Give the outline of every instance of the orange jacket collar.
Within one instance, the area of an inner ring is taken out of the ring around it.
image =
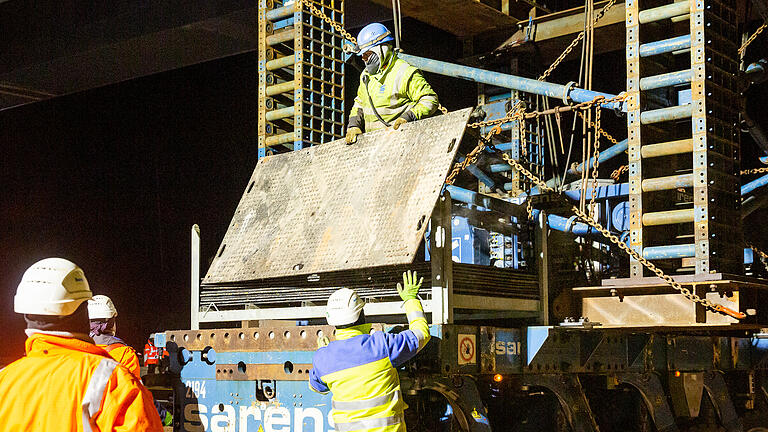
[[[71,337],[65,337],[42,333],[36,333],[28,337],[25,344],[26,352],[27,356],[38,354],[46,350],[59,350],[64,349],[73,350],[100,355],[110,358],[108,352],[101,348],[93,344]]]

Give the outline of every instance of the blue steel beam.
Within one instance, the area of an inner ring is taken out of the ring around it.
[[[600,156],[598,158],[598,162],[601,164],[623,153],[627,150],[628,146],[628,141],[629,140],[625,139],[610,147],[600,152]],[[567,173],[572,175],[579,174],[583,171],[584,167],[584,163],[582,162],[574,168],[569,169]],[[589,159],[589,166],[593,166],[594,162],[594,158],[593,157]]]
[[[588,102],[599,96],[605,97],[606,99],[615,97],[615,95],[576,88],[574,84],[564,85],[552,83],[465,66],[425,58],[407,54],[399,53],[400,58],[417,68],[424,71],[510,89],[537,95],[552,97],[566,101],[571,100],[577,103]],[[602,107],[626,111],[625,104],[619,102],[605,103]]]
[[[647,57],[680,50],[691,48],[691,35],[684,35],[686,36],[681,36],[640,45],[639,52],[640,57]]]
[[[467,165],[467,170],[474,176],[479,180],[485,184],[491,189],[495,189],[495,182],[485,173],[478,167],[474,164]],[[463,162],[466,158],[463,156],[458,157],[459,162]]]

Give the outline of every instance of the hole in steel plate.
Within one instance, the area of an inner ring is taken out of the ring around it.
[[[256,182],[251,182],[249,185],[249,186],[246,193],[250,193],[255,183]]]
[[[286,361],[284,364],[284,370],[286,374],[290,374],[293,373],[294,367],[293,363],[289,361]]]
[[[300,336],[301,338],[305,338],[306,336],[306,332],[305,330],[301,330],[300,332]]]
[[[453,150],[454,147],[456,143],[456,139],[454,138],[453,138],[450,143],[447,150],[447,153]]]
[[[229,339],[230,335],[228,332],[225,332],[224,337],[225,339]]]
[[[285,339],[289,339],[291,336],[291,335],[290,331],[285,331],[283,336],[284,336]]]
[[[221,257],[226,247],[226,244],[223,244],[219,252],[218,257]]]
[[[299,263],[295,265],[294,264],[293,269],[294,271],[298,271],[302,269],[303,269],[304,265],[303,263]]]
[[[242,332],[240,332],[238,336],[241,340],[245,338],[245,334]]]
[[[270,339],[274,339],[275,335],[273,331],[270,331],[268,335]]]
[[[202,336],[201,332],[200,334],[199,332],[196,336],[196,338],[198,341],[201,340]]]
[[[253,333],[253,337],[256,341],[256,339],[259,339],[259,332],[255,332]]]
[[[421,230],[421,229],[426,218],[426,216],[424,215],[422,215],[419,220],[417,224],[416,231]]]
[[[243,361],[239,361],[241,362],[238,362],[237,368],[240,373],[245,373],[246,371],[246,365]]]
[[[183,336],[183,340],[186,341],[190,340],[189,339],[189,335],[188,334],[184,334]],[[172,341],[175,340],[175,337],[172,337]]]
[[[324,334],[323,330],[318,330],[317,333],[316,333],[318,337],[322,337]]]

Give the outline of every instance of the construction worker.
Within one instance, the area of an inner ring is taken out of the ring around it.
[[[372,23],[363,28],[357,36],[359,54],[366,66],[360,77],[360,83],[347,126],[346,139],[347,145],[356,142],[357,135],[391,126],[396,130],[403,124],[430,116],[438,109],[438,97],[418,70],[397,56],[397,52],[392,47],[393,37],[387,28],[379,23]]]
[[[366,324],[363,309],[363,303],[355,291],[345,288],[338,289],[329,297],[326,314],[327,322],[336,327],[336,340],[317,350],[309,376],[309,385],[312,390],[324,394],[332,391],[332,415],[335,431],[353,431],[402,432],[406,430],[403,413],[405,406],[401,392],[397,368],[417,354],[430,340],[429,328],[420,301],[417,296],[423,278],[416,282],[417,274],[409,271],[403,274],[403,285],[397,284],[398,292],[403,301],[410,328],[400,333],[371,332],[371,324]],[[327,343],[319,341],[319,346]]]
[[[117,311],[111,299],[104,295],[97,295],[88,301],[88,312],[90,320],[90,335],[96,344],[104,349],[117,361],[125,367],[138,378],[140,378],[140,364],[135,350],[126,344],[119,338],[115,336]]]
[[[160,363],[160,351],[154,344],[154,335],[151,333],[144,347],[144,365],[148,367],[148,372],[155,373],[159,373]]]
[[[92,296],[88,283],[82,270],[72,262],[59,258],[48,258],[35,263],[24,273],[14,299],[14,311],[23,314],[27,324],[26,356],[12,363],[0,372],[0,431],[163,431],[150,393],[133,374],[109,356],[105,350],[93,344],[88,335],[89,324],[87,302]]]

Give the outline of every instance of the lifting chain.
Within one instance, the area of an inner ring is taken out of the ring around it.
[[[309,8],[314,15],[320,18],[327,23],[333,27],[340,35],[354,44],[357,45],[357,39],[347,32],[341,24],[334,21],[326,15],[313,4],[311,0],[300,0],[303,4]]]
[[[746,243],[748,247],[754,251],[756,253],[764,260],[768,263],[768,254],[760,250],[752,244],[750,243]]]
[[[593,128],[594,141],[594,153],[592,157],[592,192],[589,205],[589,210],[594,215],[593,218],[597,221],[597,214],[594,206],[597,193],[599,160],[600,153],[599,148],[600,148],[599,133],[601,121],[601,112],[602,110],[599,104],[596,104],[595,113],[595,120]],[[589,165],[588,160],[586,165]]]
[[[538,79],[540,81],[545,80],[574,49],[585,37],[585,31],[581,31],[571,43]],[[596,15],[593,21],[595,25],[616,2],[616,0],[610,0]]]
[[[757,29],[755,33],[751,35],[748,39],[738,50],[739,55],[743,55],[746,49],[757,37],[760,33],[768,27],[768,24],[764,23]]]
[[[619,181],[621,175],[624,173],[629,171],[629,166],[627,165],[623,165],[618,168],[618,169],[614,170],[610,176],[613,179],[617,182]]]
[[[631,257],[643,265],[690,301],[699,304],[712,311],[739,319],[743,319],[747,316],[742,313],[712,302],[706,298],[702,298],[681,285],[636,251],[628,246],[612,233],[575,206],[571,205],[571,209],[577,217],[599,232],[606,238]],[[462,163],[456,164],[446,180],[446,184],[452,184],[458,174],[471,163],[477,159],[477,155],[488,146],[493,150],[508,164],[539,187],[541,192],[556,192],[550,187],[544,181],[529,171],[518,162],[505,153],[490,145],[492,136],[502,131],[500,125],[496,125],[486,136],[480,140],[477,146]],[[599,103],[609,102],[625,96],[618,96],[608,100],[595,99],[585,106],[589,107]],[[528,114],[522,113],[518,114],[527,118]],[[557,195],[563,199],[562,195]]]
[[[614,145],[618,145],[618,141],[615,138],[605,131],[598,125],[586,119],[582,112],[576,110],[576,114],[586,121],[587,121],[590,126],[596,129],[599,134],[604,136],[607,139]]]
[[[751,169],[743,170],[740,171],[740,175],[746,175],[762,173],[768,173],[768,167],[763,167],[759,168],[755,168]]]

